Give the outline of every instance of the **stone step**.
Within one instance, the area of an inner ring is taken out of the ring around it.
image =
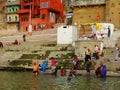
[[[106,63],[107,67],[108,68],[110,69],[108,70],[114,70],[114,71],[118,69],[120,69],[120,61],[111,61],[113,62],[108,62]]]
[[[113,34],[113,36],[112,34],[110,38],[106,38],[104,39],[104,43],[105,47],[114,47],[117,42],[118,38],[119,40],[120,34],[120,30],[116,30],[118,31],[114,31]]]

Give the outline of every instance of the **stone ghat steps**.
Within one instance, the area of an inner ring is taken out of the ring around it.
[[[17,39],[21,42],[23,41],[23,37],[24,33],[26,36],[26,40],[29,41],[42,41],[40,42],[47,41],[55,41],[57,37],[57,29],[55,28],[53,29],[49,29],[38,31],[33,31],[31,36],[30,34],[29,36],[28,32],[20,32],[10,35],[6,36],[2,36],[0,37],[0,41],[4,43],[7,42],[14,42],[15,39]]]
[[[50,56],[54,56],[58,53],[57,52],[61,51],[62,48],[67,46],[68,49],[66,50],[72,50],[72,47],[71,46],[63,45],[55,45],[55,43],[50,44],[50,42],[48,46],[48,44],[44,44],[44,45],[40,43],[42,42],[24,42],[19,45],[16,45],[4,46],[5,47],[1,49],[0,55],[0,59],[4,60],[7,59],[14,59],[21,58],[19,57],[23,55],[21,54],[28,54],[33,53],[34,55],[34,53],[38,54],[36,53],[40,54],[44,54],[45,56],[46,51],[50,50],[55,51],[57,50],[58,51],[54,54],[55,53],[51,54],[50,55]],[[62,53],[64,54],[64,50]]]
[[[48,34],[56,34],[57,32],[57,28],[52,28],[54,29],[49,29],[37,31],[33,31],[32,34],[35,35]],[[27,34],[27,33],[26,32],[26,34]]]
[[[109,70],[113,70],[114,71],[119,69],[120,71],[120,61],[111,61],[106,63],[107,67]]]
[[[57,37],[57,35],[55,34],[44,34],[42,35],[38,35],[26,36],[26,41],[30,42],[34,41],[45,42],[56,41]],[[23,38],[22,35],[17,35],[19,36],[15,35],[17,36],[9,36],[1,37],[0,40],[1,42],[6,43],[11,43],[15,41],[16,38],[19,42],[23,42]]]
[[[117,41],[117,43],[120,47],[120,36]]]
[[[106,48],[104,51],[104,58],[114,58],[114,48]]]
[[[114,31],[110,38],[105,38],[104,41],[104,45],[107,47],[114,47],[117,42],[118,44],[118,40],[120,37],[120,30],[116,30],[118,31]],[[119,43],[119,45],[120,45],[120,44]]]
[[[54,42],[49,43],[51,42],[47,43],[46,41],[46,43],[36,42],[23,42],[19,45],[11,45],[13,44],[7,45],[3,45],[5,46],[1,49],[2,51],[7,50],[17,50],[24,51],[29,50],[27,51],[40,50],[45,50],[43,51],[50,50],[59,50],[63,47],[67,47],[69,49],[67,50],[72,50],[72,47],[68,45],[56,45],[56,42],[52,41]]]

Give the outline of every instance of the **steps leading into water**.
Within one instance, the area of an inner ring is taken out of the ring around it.
[[[115,45],[118,41],[118,40],[120,37],[120,30],[116,30],[118,31],[114,31],[110,38],[105,38],[104,41],[104,46],[107,47],[115,47]]]

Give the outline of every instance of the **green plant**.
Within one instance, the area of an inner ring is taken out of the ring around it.
[[[17,52],[21,50],[11,50],[9,49],[4,51],[9,52]]]
[[[6,52],[13,52],[15,50],[6,50]]]
[[[14,60],[8,64],[12,65],[10,66],[17,66],[23,64],[21,65],[26,65],[26,63],[30,66],[32,62],[31,60]]]
[[[47,49],[45,56],[45,57],[49,56],[50,52],[52,51],[48,50]]]
[[[36,56],[38,60],[40,56],[39,54],[24,54],[18,59],[32,59]]]
[[[39,51],[32,51],[32,53],[37,53]]]

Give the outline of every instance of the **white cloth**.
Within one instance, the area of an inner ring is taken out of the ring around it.
[[[119,50],[117,46],[115,49],[114,56],[115,60],[118,60],[119,59],[118,55],[119,57]]]

